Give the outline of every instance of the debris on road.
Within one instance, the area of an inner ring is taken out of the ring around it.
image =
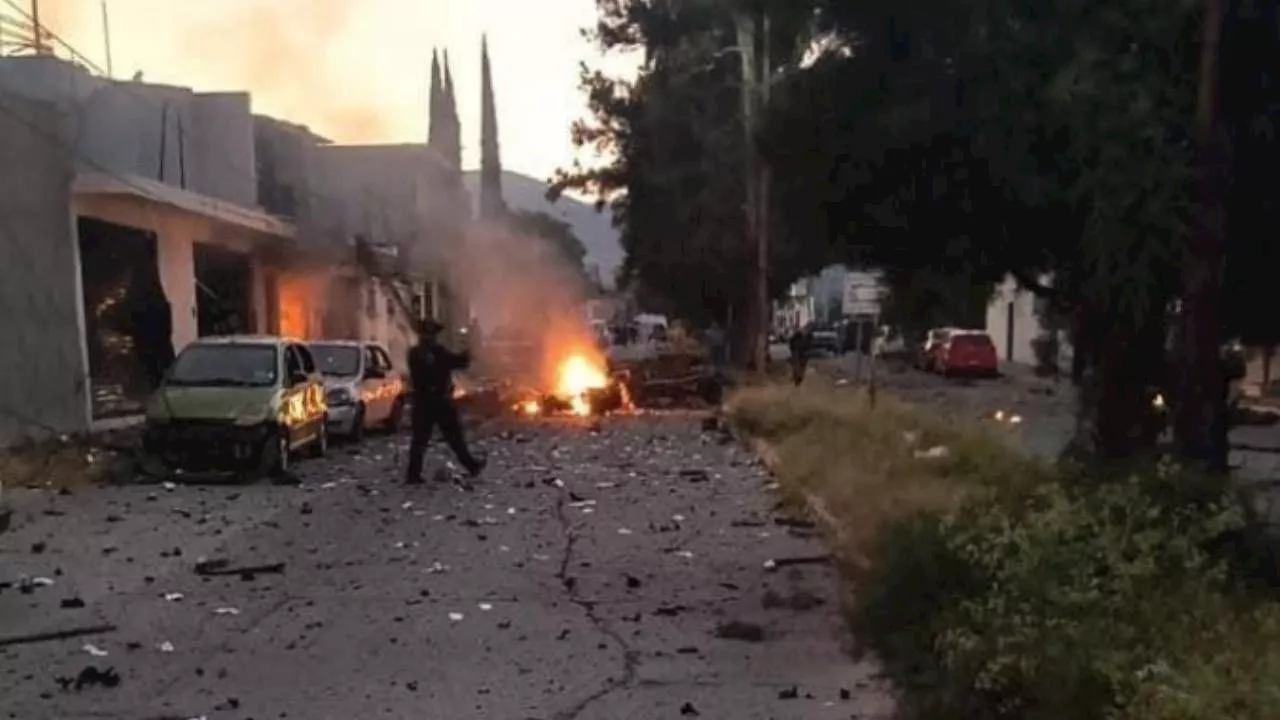
[[[782,558],[767,560],[764,564],[764,568],[770,572],[783,567],[792,567],[797,566],[822,564],[830,562],[832,558],[830,555],[817,555],[815,556],[809,556]]]
[[[75,677],[60,677],[55,680],[63,690],[72,690],[79,691],[87,687],[96,686],[107,688],[114,688],[120,685],[121,679],[118,673],[112,667],[101,670],[94,666],[87,666]]]
[[[759,625],[740,621],[730,621],[721,624],[716,629],[714,635],[720,639],[740,641],[754,643],[759,643],[765,641],[765,629]]]
[[[102,624],[49,632],[11,636],[7,637],[0,637],[0,647],[7,647],[68,639],[85,636],[110,633],[117,631],[117,626],[109,624]]]
[[[231,566],[227,560],[216,560],[196,563],[195,572],[199,575],[208,577],[238,575],[243,580],[253,580],[258,574],[283,574],[285,569],[285,562],[248,566]]]

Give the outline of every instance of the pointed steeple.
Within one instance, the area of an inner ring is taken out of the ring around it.
[[[427,144],[431,147],[439,148],[444,137],[442,133],[445,129],[444,112],[444,88],[439,55],[437,51],[433,49],[432,54],[429,99],[429,123]]]
[[[453,167],[460,170],[461,166],[461,130],[454,85],[447,50],[443,54],[443,76],[442,87],[444,114],[444,120],[447,130],[441,149]]]
[[[487,44],[487,37],[482,37],[482,100],[480,208],[480,217],[487,219],[501,218],[507,211],[502,195],[501,180],[502,170],[499,152],[498,131],[491,68]]]

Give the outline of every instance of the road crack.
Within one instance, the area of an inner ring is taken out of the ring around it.
[[[565,592],[568,600],[580,609],[596,631],[616,645],[623,655],[623,665],[619,675],[608,680],[595,692],[571,706],[554,714],[551,720],[575,720],[592,705],[613,693],[636,685],[639,661],[639,654],[620,633],[611,627],[607,620],[600,617],[596,611],[597,602],[579,596],[575,580],[569,573],[579,537],[567,512],[569,499],[566,492],[562,490],[557,498],[555,514],[565,540],[563,553],[556,576]]]

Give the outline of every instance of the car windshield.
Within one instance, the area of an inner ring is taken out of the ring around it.
[[[310,348],[318,371],[326,377],[339,377],[344,378],[357,376],[360,372],[361,348],[357,346],[336,344],[311,344]]]
[[[956,346],[973,348],[988,347],[994,346],[990,336],[983,334],[964,334],[955,336],[951,340],[952,344]]]
[[[177,386],[226,387],[266,387],[276,384],[278,372],[277,351],[276,346],[259,344],[194,344],[182,351],[174,362],[166,384]]]

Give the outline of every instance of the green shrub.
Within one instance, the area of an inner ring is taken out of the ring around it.
[[[1021,718],[1051,720],[1116,717],[1136,720],[1257,719],[1278,717],[1280,649],[1277,614],[1271,607],[1255,608],[1232,594],[1225,565],[1204,552],[1212,540],[1240,529],[1244,518],[1225,494],[1213,502],[1168,502],[1185,478],[1151,479],[1093,486],[1047,483],[1015,500],[1003,495],[976,496],[955,512],[918,515],[886,529],[879,538],[854,609],[854,629],[880,653],[888,673],[903,687],[910,709],[924,718]]]

